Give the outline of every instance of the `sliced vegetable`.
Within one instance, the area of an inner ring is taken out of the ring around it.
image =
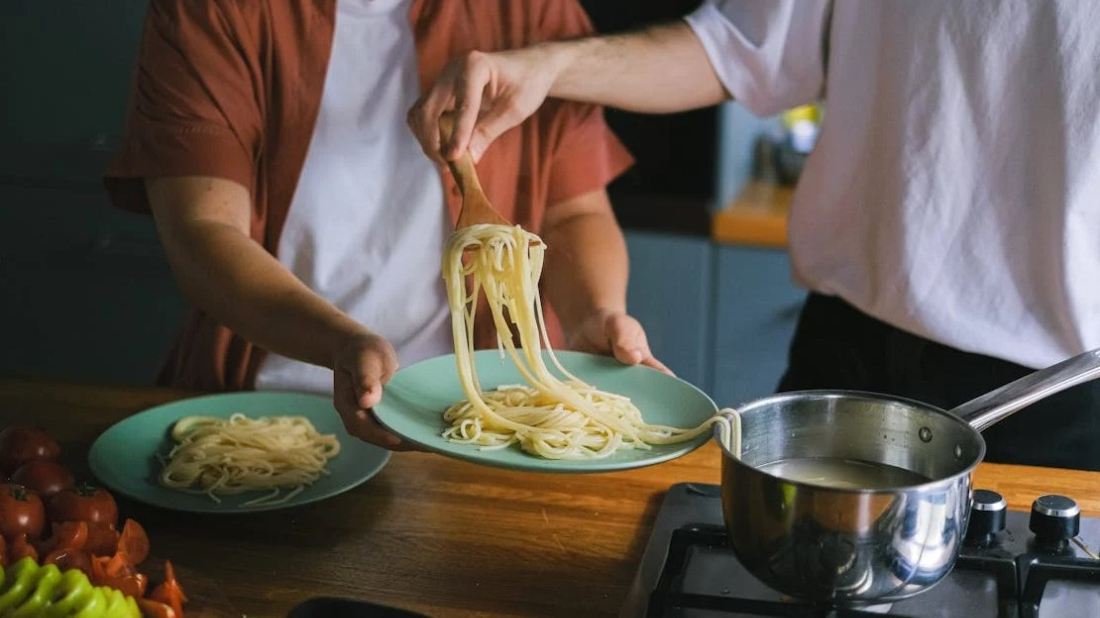
[[[84,483],[64,489],[52,497],[49,502],[49,514],[51,521],[61,522],[78,521],[83,521],[91,523],[103,523],[114,529],[117,525],[118,515],[117,505],[113,497],[107,490]]]
[[[0,431],[0,472],[5,476],[11,473],[18,467],[24,463],[35,459],[57,459],[60,454],[60,448],[57,442],[45,432],[37,428],[22,426],[10,426]]]
[[[75,614],[73,614],[73,618],[100,618],[104,609],[106,608],[108,600],[104,588],[92,588],[91,593],[80,602],[77,605]]]
[[[10,483],[0,484],[0,535],[10,538],[20,535],[25,535],[35,540],[42,533],[45,522],[45,511],[42,501],[36,493],[21,485]]]
[[[72,618],[82,616],[86,618],[141,618],[141,612],[136,601],[119,590],[93,586],[85,574],[76,570],[61,571],[56,565],[39,566],[29,559],[23,559],[6,570],[0,582],[0,616],[7,618]]]
[[[45,555],[61,549],[83,550],[88,543],[89,528],[87,522],[54,522],[51,526],[51,532],[50,537],[35,544],[40,554]]]
[[[136,566],[141,564],[148,557],[150,545],[148,537],[142,526],[132,519],[127,519],[123,526],[122,531],[117,543],[118,551],[124,553],[132,565]]]
[[[173,567],[170,561],[165,561],[165,581],[154,588],[149,595],[150,599],[169,605],[173,610],[177,616],[183,616],[183,604],[188,601],[181,586],[176,578]]]
[[[45,618],[66,618],[72,613],[80,602],[94,590],[93,586],[84,573],[78,570],[63,570],[61,579],[55,587],[45,614]]]
[[[38,618],[44,611],[62,577],[61,571],[55,565],[50,565],[43,567],[38,567],[31,593],[18,606],[13,608],[5,615],[11,618]]]
[[[177,613],[171,606],[148,598],[137,599],[137,604],[144,618],[183,618],[182,614]]]
[[[5,570],[4,590],[0,596],[0,614],[18,605],[30,594],[32,585],[38,572],[38,566],[32,558],[24,558],[14,563]]]
[[[78,549],[66,549],[64,548],[53,551],[42,558],[42,564],[54,564],[63,571],[76,570],[90,576],[91,572],[92,557],[87,551]]]
[[[21,484],[35,491],[43,498],[48,498],[66,488],[74,485],[75,481],[71,473],[62,465],[54,460],[46,459],[33,459],[22,464],[11,474],[11,480],[16,483]]]
[[[120,535],[118,531],[104,523],[91,523],[85,522],[88,526],[88,539],[85,549],[95,556],[112,556],[117,552]]]
[[[33,544],[30,543],[25,535],[19,535],[9,540],[7,548],[8,552],[7,556],[9,565],[13,565],[22,559],[27,558],[37,561],[39,556],[37,551]]]

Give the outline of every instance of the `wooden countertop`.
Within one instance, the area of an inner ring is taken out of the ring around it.
[[[200,516],[170,512],[119,499],[122,516],[137,519],[148,531],[154,553],[186,568],[183,584],[193,590],[217,590],[206,612],[193,603],[187,617],[284,616],[295,604],[314,596],[344,596],[422,612],[433,618],[616,617],[625,600],[665,489],[678,482],[718,483],[719,452],[712,444],[678,460],[646,469],[602,475],[552,475],[506,472],[421,453],[397,453],[381,473],[360,487],[321,503],[280,511],[232,516]],[[132,413],[188,394],[152,388],[115,388],[0,379],[0,425],[32,422],[52,433],[62,445],[64,462],[79,474],[87,474],[86,451],[99,432]],[[1040,493],[1059,492],[1076,497],[1085,515],[1100,516],[1100,473],[984,464],[977,471],[975,485],[1003,493],[1012,509],[1026,510]]]
[[[793,193],[793,188],[769,182],[754,180],[748,183],[727,207],[715,213],[712,218],[711,235],[713,240],[724,243],[783,248],[787,247],[787,218]]]

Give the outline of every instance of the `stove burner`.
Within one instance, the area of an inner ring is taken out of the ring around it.
[[[1068,542],[1055,551],[1028,531],[1029,514],[996,509],[999,496],[989,492],[982,498],[988,512],[1000,511],[983,530],[964,545],[953,569],[939,584],[910,598],[890,604],[867,606],[834,606],[814,604],[780,595],[757,580],[739,563],[729,545],[721,514],[720,491],[716,486],[678,484],[669,490],[656,522],[631,594],[619,618],[743,618],[772,616],[790,618],[863,618],[883,615],[914,618],[1050,618],[1056,616],[1100,617],[1100,562]],[[1078,539],[1095,548],[1100,542],[1100,519],[1080,518]],[[1048,521],[1039,524],[1048,539],[1054,535],[1055,525]],[[1066,506],[1062,501],[1053,501],[1053,507]],[[1056,529],[1069,531],[1073,528],[1067,524]]]

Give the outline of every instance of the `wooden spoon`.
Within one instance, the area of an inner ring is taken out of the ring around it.
[[[456,229],[478,224],[488,224],[511,225],[491,204],[480,184],[472,157],[467,150],[456,160],[446,161],[462,193],[462,207],[456,225]],[[439,120],[440,125],[441,143],[447,143],[454,129],[454,120],[452,115],[448,113],[441,116]]]

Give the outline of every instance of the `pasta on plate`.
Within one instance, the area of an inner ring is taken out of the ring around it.
[[[705,432],[715,423],[728,423],[725,417],[716,415],[699,426],[687,429],[646,423],[640,410],[626,397],[600,390],[568,372],[559,362],[549,344],[538,287],[546,247],[537,236],[517,226],[482,224],[458,229],[447,241],[441,265],[451,310],[457,372],[466,399],[450,406],[443,414],[448,425],[442,436],[451,442],[474,445],[484,449],[503,449],[517,443],[525,452],[548,459],[576,460],[608,457],[621,450],[650,449],[655,445],[685,442]],[[512,360],[525,383],[484,390],[479,383],[473,353],[473,327],[479,294],[483,292],[498,333],[516,333],[518,348],[509,335],[499,337],[500,350]]]
[[[327,473],[326,463],[340,453],[340,443],[334,434],[319,434],[307,417],[297,416],[277,416],[249,418],[242,414],[234,414],[226,418],[191,416],[182,418],[173,425],[172,434],[175,444],[165,459],[159,478],[163,486],[182,491],[207,495],[214,501],[221,502],[219,496],[255,491],[267,491],[264,495],[245,502],[243,506],[269,506],[286,502]]]

